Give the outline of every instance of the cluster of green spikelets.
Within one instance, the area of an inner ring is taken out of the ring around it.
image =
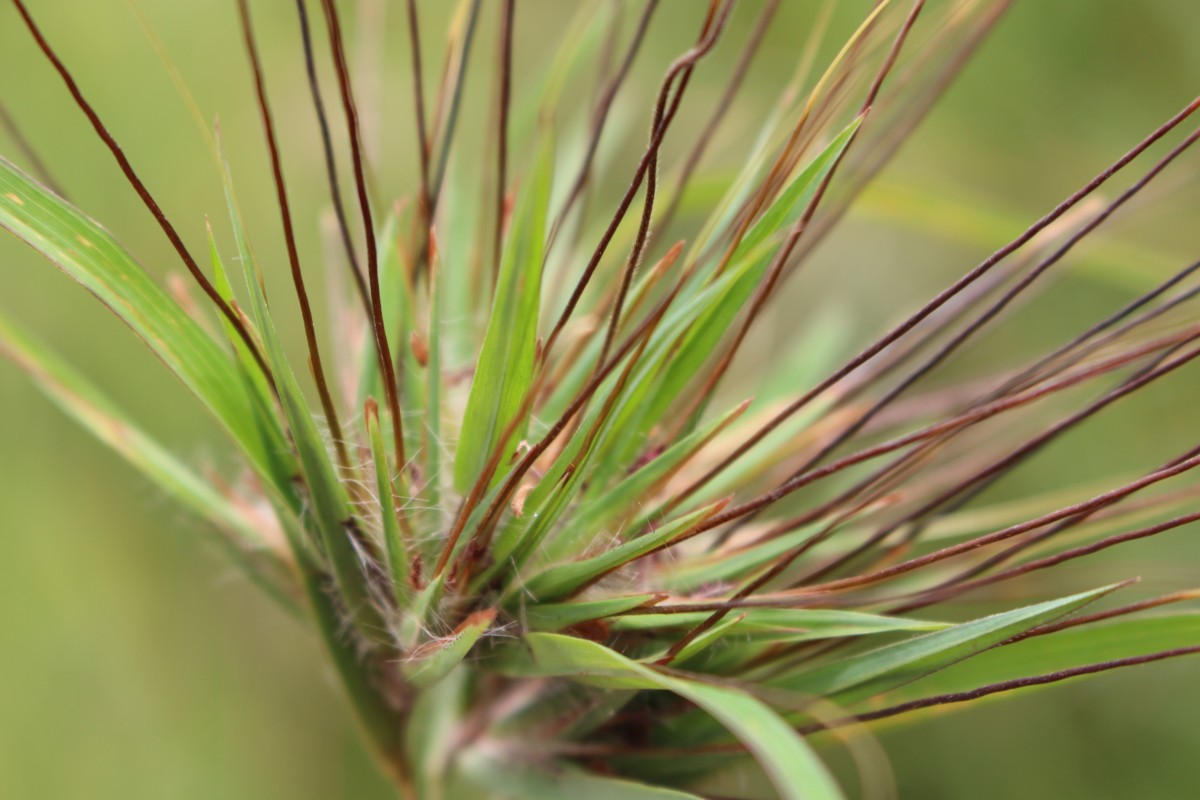
[[[1197,650],[1198,620],[1184,611],[1130,621],[1123,614],[1193,597],[1185,591],[1079,617],[1072,614],[1118,587],[1103,587],[974,619],[940,606],[971,591],[1193,521],[1168,512],[1195,495],[1156,487],[1197,464],[1196,450],[1103,493],[964,511],[964,503],[1063,431],[1192,359],[1200,333],[1169,315],[1190,293],[1171,294],[1194,265],[1028,367],[963,392],[934,392],[903,408],[893,401],[943,361],[1193,141],[1189,138],[1108,205],[1082,211],[1081,201],[1197,109],[1193,103],[1051,213],[841,367],[821,335],[793,342],[799,357],[770,360],[784,378],[746,402],[722,380],[762,307],[921,115],[1008,3],[959,3],[919,35],[922,5],[876,8],[821,77],[811,79],[805,59],[734,176],[699,226],[673,218],[778,4],[766,2],[721,106],[685,156],[669,162],[662,146],[693,69],[725,33],[732,2],[697,5],[697,43],[670,66],[630,188],[618,207],[585,202],[603,124],[658,3],[646,2],[627,50],[607,59],[592,125],[577,144],[556,140],[551,111],[580,66],[604,47],[611,3],[584,7],[540,90],[511,85],[513,3],[463,2],[447,43],[446,73],[431,124],[417,95],[423,181],[407,211],[378,219],[364,174],[351,84],[335,4],[321,3],[340,93],[321,125],[347,124],[351,151],[329,161],[351,165],[352,200],[335,197],[345,264],[358,296],[338,311],[341,347],[322,361],[291,226],[270,113],[245,3],[241,7],[309,348],[308,370],[291,366],[274,324],[285,297],[268,298],[222,156],[236,259],[211,238],[206,270],[191,257],[20,2],[19,11],[212,303],[209,315],[166,291],[104,229],[8,161],[0,161],[0,223],[82,284],[131,327],[226,429],[254,476],[237,485],[213,484],[156,444],[79,375],[10,323],[0,320],[0,348],[66,410],[203,519],[253,580],[320,632],[373,750],[406,797],[456,797],[471,783],[503,798],[678,798],[707,796],[700,778],[748,752],[783,798],[841,796],[808,738],[877,718]],[[495,15],[500,34],[495,162],[484,201],[449,153],[475,31]],[[1037,433],[1006,438],[1009,418],[1068,389],[1115,375],[1120,379]],[[971,672],[953,665],[998,647],[1018,655]],[[904,59],[906,39],[921,35],[918,58]],[[673,246],[664,238],[675,226],[689,238]],[[300,386],[314,376],[319,405]]]

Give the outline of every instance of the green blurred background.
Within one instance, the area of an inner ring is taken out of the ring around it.
[[[49,406],[13,367],[0,366],[0,743],[0,796],[8,798],[368,798],[389,796],[361,750],[314,639],[242,581],[217,554],[197,542],[189,522],[120,461]],[[1030,0],[1019,2],[883,178],[890,184],[993,209],[1000,227],[995,241],[963,241],[955,230],[934,234],[867,214],[856,216],[823,248],[813,268],[822,303],[847,316],[856,342],[877,329],[878,321],[911,307],[1044,211],[1193,97],[1200,83],[1200,4],[1178,0]],[[902,796],[918,798],[1168,798],[1196,796],[1200,736],[1195,725],[1197,666],[1178,662],[1039,692],[881,732]],[[219,183],[201,140],[123,0],[31,0],[30,6],[185,237],[199,251],[205,214],[223,215]],[[0,237],[0,305],[80,365],[151,431],[195,460],[228,465],[224,444],[190,398],[99,304],[12,239]],[[0,98],[36,142],[77,205],[97,216],[158,275],[179,270],[169,250],[6,4],[0,8]],[[142,1],[207,116],[219,113],[257,245],[279,273],[281,246],[232,2]],[[1198,430],[1194,381],[1179,380],[1110,418],[1104,435],[1077,437],[1006,486],[1015,493],[1146,467]],[[302,82],[290,3],[253,3],[281,125],[304,253],[320,252],[313,223],[323,203],[316,135]],[[1084,270],[972,353],[1005,364],[1057,340],[1162,275],[1160,267],[1129,262],[1120,273]],[[1179,168],[1153,203],[1121,220],[1101,242],[1150,251],[1154,265],[1180,265],[1195,252],[1199,200],[1193,159]],[[385,79],[378,88],[384,186],[410,192],[413,167],[400,4],[368,0],[360,5],[383,13]],[[715,160],[728,162],[789,71],[818,3],[786,0]],[[694,34],[697,2],[666,0],[635,71],[625,130],[638,141],[658,75]],[[1146,574],[1151,590],[1188,586],[1200,556],[1184,530],[1170,543],[1132,547],[1087,577]],[[518,95],[547,59],[573,3],[519,0]],[[701,118],[761,3],[744,0],[727,45],[697,75],[692,115]],[[423,3],[428,41],[435,42],[446,21],[448,3]],[[872,4],[838,2],[837,31]],[[0,152],[16,158],[12,143],[0,136]]]

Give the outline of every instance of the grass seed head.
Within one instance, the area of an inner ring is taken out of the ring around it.
[[[13,136],[34,176],[0,161],[0,223],[85,285],[129,324],[225,428],[247,467],[240,481],[195,472],[142,433],[85,379],[12,324],[0,319],[0,347],[61,406],[200,517],[250,577],[319,631],[378,760],[406,797],[454,797],[465,780],[499,796],[648,796],[679,797],[731,757],[753,756],[781,797],[836,797],[840,791],[808,740],[850,725],[1193,652],[1190,614],[1159,611],[1168,629],[1157,652],[1065,666],[1036,648],[1052,636],[1121,637],[1126,615],[1195,599],[1190,589],[1078,615],[1124,585],[1054,591],[1053,567],[1191,523],[1199,449],[1188,443],[1168,460],[1099,487],[995,502],[986,491],[1070,433],[1200,356],[1200,330],[1186,315],[1196,289],[1193,263],[1027,363],[963,367],[961,356],[1046,285],[1077,247],[1184,156],[1200,133],[1185,134],[1195,100],[1009,242],[856,349],[832,325],[789,318],[792,337],[766,348],[756,336],[769,309],[787,305],[811,255],[931,108],[1010,3],[877,3],[823,68],[828,18],[814,17],[791,81],[768,75],[778,99],[755,136],[739,135],[735,174],[705,173],[781,3],[763,2],[750,29],[731,33],[732,0],[695,6],[694,41],[666,66],[633,157],[607,152],[660,4],[650,0],[629,20],[604,3],[582,6],[538,80],[516,79],[523,8],[463,0],[441,42],[422,41],[421,4],[405,3],[418,177],[414,187],[386,186],[367,152],[377,114],[361,100],[338,4],[296,2],[303,72],[267,76],[248,2],[237,6],[290,271],[292,298],[264,281],[220,142],[208,137],[228,196],[230,238],[209,232],[211,266],[202,267],[143,181],[24,1],[13,0],[21,19],[187,269],[162,289],[110,235],[69,203],[27,137]],[[286,78],[308,87],[330,202],[323,254],[300,251],[280,145],[302,120],[276,125],[267,87]],[[1028,673],[963,690],[940,680],[943,668],[997,647],[1026,647]],[[717,101],[697,117],[688,91],[695,74],[719,47],[738,50]],[[332,331],[319,331],[311,302],[318,260],[328,263]],[[291,362],[275,326],[295,301],[308,353]],[[971,618],[966,595],[990,599],[998,613]],[[465,117],[488,119],[481,142],[465,128]],[[609,175],[627,175],[623,191],[606,186]]]

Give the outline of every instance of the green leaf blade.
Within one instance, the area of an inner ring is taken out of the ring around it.
[[[885,688],[882,683],[897,685],[931,673],[988,649],[1026,630],[1064,616],[1115,590],[1119,585],[1110,586],[993,615],[893,644],[772,681],[773,686],[817,696],[839,698],[867,696]]]
[[[606,574],[626,564],[651,552],[690,530],[725,507],[728,501],[720,501],[666,523],[655,530],[586,559],[570,561],[553,566],[534,576],[523,587],[523,591],[540,600],[548,601],[558,599],[577,591]]]
[[[408,681],[418,688],[427,689],[443,679],[466,658],[472,648],[489,628],[496,617],[495,609],[473,613],[445,640],[431,642],[418,649],[405,661],[401,662],[401,669]]]
[[[514,423],[533,378],[549,198],[553,175],[553,139],[546,134],[528,187],[522,193],[512,220],[502,259],[491,313],[467,402],[454,468],[454,483],[459,492],[468,492],[496,448],[514,446],[524,432],[519,424],[505,443],[500,440],[505,428]]]
[[[147,273],[107,230],[33,180],[8,161],[0,157],[0,226],[15,234],[94,295],[134,331],[232,435],[254,463],[264,465],[268,460],[252,412],[252,399],[239,375],[236,361]]]
[[[525,636],[535,661],[545,674],[573,678],[599,676],[625,683],[628,688],[656,689],[670,691],[694,703],[719,721],[744,744],[757,759],[784,800],[832,800],[843,796],[830,774],[801,736],[777,714],[759,700],[735,688],[707,684],[663,672],[628,659],[600,644],[568,636],[538,633]]]

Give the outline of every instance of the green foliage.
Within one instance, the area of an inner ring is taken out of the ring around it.
[[[598,185],[601,138],[624,77],[612,4],[584,4],[537,91],[512,93],[511,20],[499,9],[501,90],[486,159],[454,144],[464,74],[484,5],[464,0],[451,33],[433,115],[415,91],[422,175],[417,200],[373,221],[380,177],[357,181],[368,253],[360,253],[333,175],[341,246],[360,296],[330,315],[341,328],[331,381],[318,364],[310,321],[307,370],[291,356],[242,216],[223,152],[217,150],[244,287],[236,289],[211,228],[208,243],[217,315],[176,300],[103,227],[7,161],[0,160],[0,223],[93,293],[135,332],[221,425],[251,471],[231,488],[201,476],[153,440],[83,377],[1,317],[0,346],[58,405],[188,509],[256,582],[317,630],[382,768],[406,798],[449,798],[466,783],[496,798],[702,798],[704,778],[734,757],[751,756],[781,798],[837,798],[843,793],[807,739],[856,715],[899,716],[905,701],[958,702],[950,694],[1068,665],[1116,669],[1131,650],[1157,659],[1194,652],[1194,612],[1134,622],[1072,616],[1121,584],[1028,604],[1004,593],[979,607],[954,602],[971,592],[1193,522],[1197,515],[1167,516],[1193,496],[1157,488],[1200,462],[1190,451],[1109,491],[971,503],[1058,434],[1188,361],[1200,332],[1170,316],[1190,267],[1079,337],[1020,371],[901,399],[1070,249],[1046,250],[1046,240],[1092,228],[1065,217],[1106,175],[853,358],[846,353],[850,327],[834,317],[785,306],[786,327],[807,331],[781,353],[755,339],[766,309],[796,300],[779,292],[879,165],[870,162],[920,119],[923,101],[960,63],[951,57],[903,60],[899,83],[889,53],[908,59],[909,19],[880,3],[815,83],[795,78],[730,176],[695,171],[726,109],[721,104],[689,156],[677,152],[675,113],[695,67],[726,32],[731,3],[713,3],[692,46],[669,68],[624,200]],[[867,196],[873,212],[926,225],[944,213],[967,219],[969,235],[999,244],[995,218],[929,202],[911,208],[879,190]],[[987,33],[1003,4],[983,2],[941,18],[946,28],[923,45],[934,55]],[[582,127],[567,125],[572,89],[593,59],[601,65],[594,109]],[[344,74],[336,3],[323,2],[347,124],[356,121],[352,81]],[[1062,414],[1074,387],[1112,374],[1124,381]],[[989,270],[1024,246],[1034,264],[1005,296],[994,291],[1029,262]],[[317,408],[331,409],[332,383],[349,424],[326,433]],[[748,348],[760,348],[765,377],[741,366]],[[309,402],[309,373],[324,405]],[[355,173],[368,167],[354,147]]]
[[[514,213],[498,274],[493,304],[466,407],[455,465],[455,487],[465,494],[484,469],[492,451],[511,452],[524,433],[518,422],[524,400],[531,387],[535,357],[546,222],[553,169],[553,136],[547,132],[530,185],[522,191],[520,204]]]
[[[261,465],[268,459],[256,426],[252,402],[233,362],[223,353],[218,343],[187,315],[157,282],[107,231],[30,178],[9,161],[0,159],[0,224],[88,290],[133,330],[218,420],[252,462]]]
[[[982,618],[827,664],[772,682],[776,686],[803,693],[845,701],[846,694],[852,692],[866,696],[887,688],[881,685],[905,683],[980,653],[1025,631],[1073,612],[1117,588],[1111,586],[1076,595]]]
[[[801,798],[839,798],[841,793],[809,747],[767,706],[748,694],[731,688],[675,677],[622,657],[598,644],[557,634],[529,634],[525,639],[531,649],[538,674],[564,677],[607,688],[666,690],[685,698],[711,714],[739,738],[761,763],[782,797],[794,800]]]

